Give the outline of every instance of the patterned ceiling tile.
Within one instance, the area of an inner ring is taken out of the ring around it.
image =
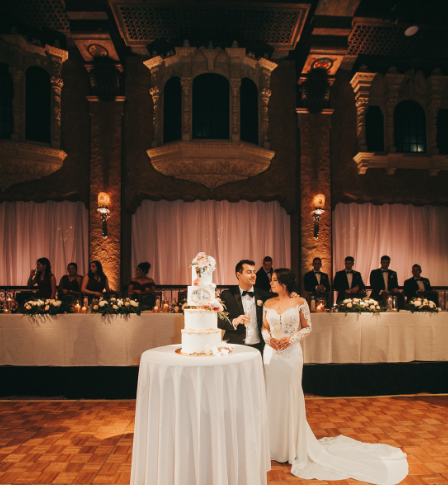
[[[63,0],[8,0],[9,7],[14,15],[26,25],[43,29],[43,28],[63,32],[69,32],[69,20],[67,16]]]

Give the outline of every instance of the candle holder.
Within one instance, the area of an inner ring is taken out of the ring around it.
[[[98,206],[97,210],[100,214],[102,225],[102,236],[105,240],[108,237],[107,222],[110,217],[110,211],[109,207],[110,203],[110,198],[108,194],[104,192],[100,192],[98,195]]]
[[[314,239],[318,240],[319,230],[319,225],[320,219],[322,215],[325,211],[324,212],[325,202],[325,197],[323,194],[319,194],[314,197],[313,201],[313,205],[315,209],[312,212],[312,217],[314,221]]]

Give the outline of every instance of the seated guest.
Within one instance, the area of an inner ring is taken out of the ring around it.
[[[82,284],[82,293],[89,296],[89,301],[95,297],[99,298],[99,297],[103,296],[104,289],[106,292],[110,292],[108,280],[107,276],[104,274],[102,266],[99,261],[92,261],[89,266],[89,271],[87,275],[85,275]]]
[[[404,283],[404,291],[405,295],[409,301],[422,295],[422,293],[429,291],[433,291],[428,278],[421,278],[421,266],[417,264],[412,265],[412,270],[413,278],[407,279]]]
[[[65,275],[61,278],[59,286],[59,296],[61,300],[64,297],[69,297],[70,300],[73,297],[81,295],[82,280],[82,276],[77,274],[77,264],[73,262],[68,264],[67,269],[68,275]]]
[[[381,268],[371,271],[370,278],[370,284],[372,288],[371,298],[377,301],[381,300],[383,294],[396,293],[399,291],[397,274],[394,270],[389,270],[390,261],[390,257],[386,255],[381,257]]]
[[[154,294],[157,291],[155,283],[153,279],[147,277],[147,274],[151,266],[149,262],[143,262],[138,265],[136,269],[136,277],[132,279],[129,285],[128,292],[129,296],[138,296],[140,301],[150,306],[154,306],[155,299]]]
[[[256,282],[254,286],[268,292],[272,291],[271,290],[271,286],[270,284],[272,279],[273,269],[273,259],[269,256],[265,256],[263,260],[263,264],[261,268],[257,271],[256,276]]]
[[[334,290],[338,291],[337,301],[338,303],[348,297],[366,289],[362,279],[361,273],[353,270],[354,258],[350,256],[345,258],[345,269],[337,272],[335,275],[333,286]]]
[[[35,295],[36,297],[44,299],[54,299],[56,292],[56,277],[52,274],[50,261],[46,258],[41,258],[37,260],[36,269],[32,269],[28,280],[27,285],[30,288],[37,284],[38,290]]]
[[[304,275],[304,281],[305,291],[312,293],[324,293],[330,291],[330,287],[329,278],[327,274],[320,271],[322,265],[321,258],[317,257],[313,259],[313,270],[309,272]]]

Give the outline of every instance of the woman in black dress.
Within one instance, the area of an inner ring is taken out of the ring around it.
[[[104,295],[103,294],[105,289],[109,294],[110,290],[107,276],[104,274],[102,266],[99,261],[92,261],[89,266],[89,271],[87,275],[85,275],[82,284],[82,292],[89,297],[89,301],[96,296],[98,298]]]
[[[72,299],[75,297],[80,297],[81,293],[82,280],[82,276],[77,273],[77,264],[73,262],[68,264],[67,269],[68,275],[65,275],[61,278],[59,286],[59,294],[61,298]]]
[[[157,292],[155,283],[153,279],[147,277],[147,274],[151,266],[149,262],[143,262],[138,265],[136,271],[136,277],[132,279],[129,285],[128,292],[129,296],[138,296],[139,300],[143,303],[144,302],[150,306],[154,306],[155,299],[155,295]]]
[[[54,275],[52,274],[50,261],[46,258],[41,258],[37,260],[36,269],[32,269],[28,280],[27,285],[30,288],[37,284],[38,290],[35,296],[42,299],[54,299],[56,292],[56,280]]]

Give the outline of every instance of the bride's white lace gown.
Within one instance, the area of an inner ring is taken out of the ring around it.
[[[371,444],[363,443],[341,435],[335,438],[316,439],[306,419],[305,403],[302,388],[302,379],[303,357],[301,342],[311,331],[311,320],[308,305],[305,300],[303,304],[290,308],[280,315],[274,310],[265,307],[264,316],[269,328],[262,331],[266,344],[264,356],[270,440],[271,458],[281,463],[288,462],[292,465],[291,474],[303,479],[336,480],[351,478],[380,485],[393,485],[403,480],[408,475],[408,466],[405,454],[398,448],[383,444]],[[269,345],[271,336],[275,338],[291,337],[291,344],[286,350],[276,351]],[[300,315],[309,326],[301,328]]]

